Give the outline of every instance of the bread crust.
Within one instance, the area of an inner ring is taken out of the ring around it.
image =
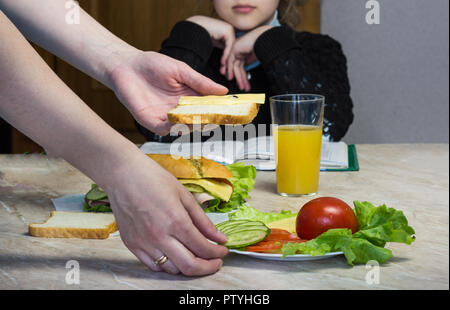
[[[194,118],[196,121],[199,117],[201,120],[201,124],[206,124],[229,125],[238,125],[251,123],[258,113],[259,109],[259,104],[254,103],[250,109],[249,113],[246,115],[237,115],[215,114],[174,114],[169,111],[168,115],[169,121],[175,124],[189,124],[187,125],[199,124],[198,122],[194,122]]]
[[[177,178],[197,179],[204,178],[210,178],[225,179],[232,178],[233,174],[224,166],[212,160],[207,159],[203,157],[197,158],[192,157],[188,158],[181,157],[168,154],[146,154],[152,159]]]
[[[68,238],[91,239],[107,239],[110,234],[118,230],[118,227],[116,221],[112,223],[104,228],[93,229],[85,228],[56,227],[46,227],[34,226],[37,224],[44,224],[48,222],[54,215],[55,211],[51,211],[50,216],[44,223],[33,223],[28,225],[30,236],[49,238]]]

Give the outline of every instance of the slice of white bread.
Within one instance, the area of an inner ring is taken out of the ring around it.
[[[190,96],[181,97],[177,107],[168,112],[168,119],[173,123],[190,124],[216,124],[220,125],[231,124],[235,125],[240,124],[248,124],[255,118],[259,110],[259,104],[263,104],[265,100],[265,94],[242,94],[238,95],[216,96],[206,96],[202,97]]]
[[[78,212],[55,211],[51,211],[50,216],[44,223],[37,223],[29,224],[29,231],[30,235],[38,237],[55,238],[70,238],[93,239],[104,239],[108,238],[110,234],[118,230],[114,215],[111,213],[100,213]]]

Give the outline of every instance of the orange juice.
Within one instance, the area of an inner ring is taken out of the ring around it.
[[[280,194],[293,195],[302,195],[313,194],[318,191],[321,152],[322,130],[322,126],[294,125],[280,125],[275,127],[273,132],[275,152],[277,184],[277,189]]]

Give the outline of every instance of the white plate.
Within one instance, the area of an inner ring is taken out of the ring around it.
[[[314,256],[305,254],[298,254],[287,256],[283,258],[281,254],[259,253],[254,252],[242,251],[231,249],[229,252],[247,256],[260,259],[278,261],[300,261],[317,260],[329,258],[339,255],[343,254],[343,252],[334,252],[328,253],[324,255],[318,255]],[[213,223],[216,224],[228,220],[228,213],[206,213]]]
[[[331,252],[324,255],[318,255],[314,256],[305,254],[300,254],[290,255],[283,258],[282,254],[278,254],[260,253],[246,251],[242,251],[231,249],[229,252],[247,256],[259,259],[269,260],[276,261],[302,261],[317,260],[329,258],[339,255],[343,254],[343,252]]]

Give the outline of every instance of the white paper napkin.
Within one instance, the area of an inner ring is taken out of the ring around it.
[[[56,210],[57,211],[62,211],[83,212],[84,210],[84,194],[77,194],[73,195],[69,195],[53,199],[51,199]]]

